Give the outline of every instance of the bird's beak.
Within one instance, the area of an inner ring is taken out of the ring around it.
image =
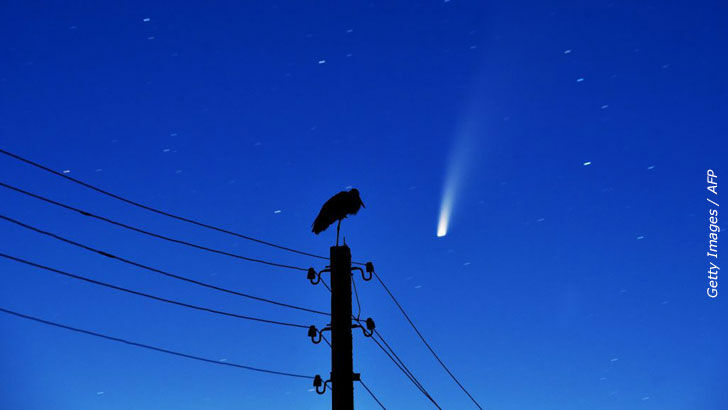
[[[366,208],[362,200],[360,198],[360,203],[363,208]]]

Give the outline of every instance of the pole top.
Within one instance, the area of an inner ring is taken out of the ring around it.
[[[346,257],[350,259],[351,257],[351,253],[350,249],[347,245],[343,245],[341,246],[334,246],[330,247],[330,254],[333,259],[334,256],[341,257]]]

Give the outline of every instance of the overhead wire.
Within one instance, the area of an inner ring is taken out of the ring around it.
[[[59,323],[20,313],[0,307],[0,312],[44,324],[76,332],[101,338],[126,344],[150,350],[195,360],[253,371],[279,375],[307,379],[313,379],[313,377],[294,373],[265,369],[233,363],[232,362],[215,360],[193,355],[170,350],[140,343],[91,331],[73,327]]]
[[[437,402],[426,390],[418,381],[395,360],[392,356],[380,343],[376,338],[372,337],[371,340],[373,340],[377,345],[390,359],[405,375],[423,394],[429,400],[439,409],[442,409]]]
[[[329,292],[331,292],[331,288],[329,286],[323,278],[321,278],[320,281]]]
[[[223,233],[272,247],[291,252],[320,259],[328,260],[330,258],[323,256],[298,250],[271,242],[263,240],[246,235],[227,229],[205,223],[195,219],[185,217],[134,201],[125,197],[105,190],[94,185],[90,184],[41,164],[0,148],[0,153],[7,156],[65,179],[110,197],[140,208],[162,215],[178,220]]]
[[[378,274],[374,271],[374,275],[401,312],[422,341],[431,353],[460,388],[478,408],[482,410],[481,406],[470,393],[461,383],[449,369],[436,353],[410,318],[396,298],[382,280]]]
[[[401,358],[397,355],[393,348],[389,345],[381,334],[378,330],[374,329],[373,331],[375,334],[392,354],[393,356],[402,367],[404,371],[406,371],[411,377],[415,383],[423,389],[424,387],[409,369],[405,364]]]
[[[385,406],[381,403],[381,402],[376,396],[363,381],[360,377],[359,382],[369,394],[376,402],[382,409],[386,410]]]
[[[427,398],[437,405],[435,401],[424,386],[410,370],[403,361],[396,353],[393,348],[389,345],[381,334],[375,328],[371,338],[380,349],[384,351],[387,355],[395,364],[412,382]],[[387,348],[385,349],[374,336],[375,334]],[[353,318],[361,326],[362,326],[361,321],[357,319]]]
[[[232,313],[190,304],[160,297],[111,284],[71,273],[36,263],[0,252],[0,257],[4,258],[58,274],[64,276],[80,280],[97,285],[140,296],[166,303],[172,304],[185,307],[196,310],[204,311],[225,316],[248,320],[280,325],[307,329],[309,326],[293,323],[266,319]]]
[[[357,305],[357,314],[356,319],[359,320],[361,315],[361,306],[358,293],[356,286],[356,281],[354,275],[352,275],[352,285],[354,292]]]
[[[2,182],[0,182],[0,186],[34,198],[81,214],[99,220],[130,230],[149,236],[190,247],[209,252],[239,259],[279,267],[302,271],[307,271],[308,269],[300,267],[263,260],[244,256],[225,251],[212,248],[182,240],[162,235],[104,217],[89,212],[45,197]]]
[[[256,242],[262,244],[295,253],[326,260],[330,258],[298,250],[262,240],[230,230],[212,225],[190,218],[184,217],[146,205],[140,203],[90,184],[8,151],[0,149],[0,153],[73,182],[100,193],[134,206],[165,216],[202,227]],[[248,257],[214,249],[153,233],[72,207],[0,182],[1,186],[70,210],[128,229],[151,236],[208,251],[250,261],[281,267],[306,271],[307,269]],[[449,369],[436,353],[406,313],[401,305],[376,272],[373,273],[384,288],[425,345],[440,364],[460,388],[478,408],[483,409],[469,392]],[[352,262],[353,264],[363,266],[364,262]]]
[[[172,273],[137,262],[72,240],[30,225],[4,215],[0,214],[1,219],[37,233],[50,237],[63,242],[118,261],[149,271],[179,280],[183,281],[222,292],[255,300],[280,306],[318,314],[330,316],[330,313],[294,305],[252,295],[214,285]]]

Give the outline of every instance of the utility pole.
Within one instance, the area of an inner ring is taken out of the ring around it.
[[[354,389],[352,323],[351,258],[351,251],[347,245],[330,247],[331,291],[331,361],[332,365],[331,378],[332,410],[354,410]]]

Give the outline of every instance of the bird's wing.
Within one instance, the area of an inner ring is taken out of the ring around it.
[[[332,224],[343,217],[343,215],[339,215],[342,207],[342,203],[346,200],[346,192],[344,191],[335,195],[325,202],[313,223],[312,228],[312,232],[318,234],[328,228]]]

